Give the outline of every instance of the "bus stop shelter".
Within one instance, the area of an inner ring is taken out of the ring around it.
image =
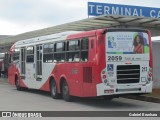
[[[61,32],[68,31],[85,31],[97,29],[104,28],[136,28],[149,29],[151,32],[152,36],[160,36],[160,19],[156,18],[143,17],[131,16],[125,16],[119,15],[121,16],[115,15],[104,15],[100,16],[92,17],[85,19],[68,23],[51,27],[43,29],[33,31],[24,33],[10,37],[3,39],[0,40],[0,48],[11,45],[17,41],[30,38],[47,35]]]

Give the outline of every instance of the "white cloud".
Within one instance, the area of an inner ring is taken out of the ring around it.
[[[0,2],[0,16],[11,20],[15,22],[27,23],[30,22],[34,21],[49,22],[52,24],[61,21],[65,21],[65,19],[73,20],[77,20],[77,18],[81,18],[77,16],[80,16],[87,17],[87,4],[86,2],[82,2],[82,0],[59,0],[61,1],[53,0],[11,0],[16,2],[9,3],[10,0],[2,0],[7,2]],[[5,6],[7,7],[4,7]]]
[[[87,18],[87,2],[91,1],[92,2],[102,2],[106,3],[123,4],[142,6],[159,7],[160,3],[160,1],[147,0],[147,3],[146,0],[118,0],[0,0],[0,34],[17,34],[25,32],[43,28],[56,25],[74,21],[79,20],[86,18]]]
[[[44,28],[49,27],[51,26],[48,24],[40,24],[36,23],[25,25],[27,24],[19,24],[11,22],[6,20],[1,20],[0,18],[0,34],[3,35],[14,35],[26,32],[35,30]]]
[[[25,32],[50,26],[52,26],[65,23],[70,22],[77,20],[83,19],[87,17],[87,2],[85,2],[81,0],[58,0],[60,1],[54,0],[1,0],[0,3],[0,21],[1,19],[0,26],[2,23],[4,27],[0,28],[1,33],[0,34],[16,34]],[[5,28],[5,30],[1,29]]]

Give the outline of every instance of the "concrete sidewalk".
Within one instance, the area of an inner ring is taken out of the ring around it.
[[[148,99],[145,101],[153,102],[160,103],[160,89],[156,89],[154,88],[151,94],[149,94],[143,95],[145,99]]]
[[[125,96],[124,98],[132,99],[144,101],[151,102],[160,103],[160,89],[153,89],[152,93],[148,94],[141,95],[139,96],[133,95],[135,96],[131,95]]]

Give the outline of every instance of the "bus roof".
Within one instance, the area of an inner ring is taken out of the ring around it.
[[[42,36],[37,37],[28,39],[22,40],[19,41],[14,44],[15,47],[19,47],[32,45],[37,43],[38,44],[42,44],[47,42],[51,42],[64,40],[67,39],[68,35],[69,35],[82,32],[83,31],[68,31],[66,32],[65,32],[54,34]]]
[[[100,29],[88,31],[70,31],[58,33],[53,34],[49,35],[41,36],[28,39],[22,40],[19,41],[14,44],[11,48],[14,49],[16,47],[30,46],[36,44],[43,44],[47,42],[61,41],[66,40],[78,38],[93,36],[100,33],[105,32],[107,30],[112,30],[110,31],[115,30],[134,30],[147,31],[143,29],[129,28],[131,29],[125,28],[103,28],[105,29]]]

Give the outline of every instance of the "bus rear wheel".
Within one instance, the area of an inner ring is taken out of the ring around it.
[[[57,91],[57,88],[55,80],[51,80],[50,87],[51,97],[54,99],[58,99],[59,97],[59,95]]]
[[[68,85],[66,81],[64,80],[62,84],[62,96],[65,101],[70,102],[71,100],[71,98]]]
[[[17,76],[15,80],[16,89],[19,91],[23,90],[22,89],[22,87],[20,87],[20,82]]]

